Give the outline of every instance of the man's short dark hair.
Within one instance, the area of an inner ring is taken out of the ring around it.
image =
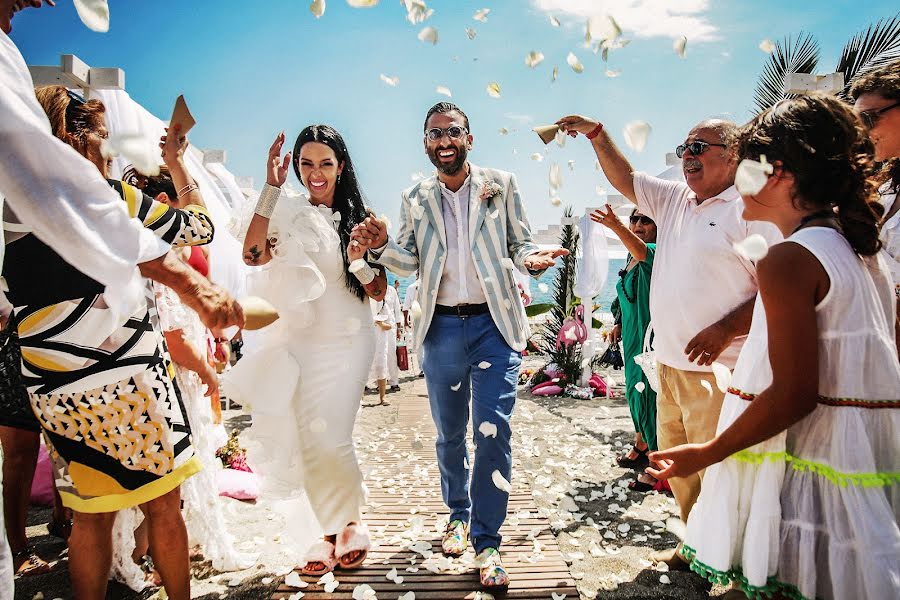
[[[436,113],[443,113],[456,112],[463,117],[465,129],[471,134],[471,131],[468,118],[464,111],[454,104],[449,102],[439,102],[430,108],[426,115],[423,127],[423,131],[427,129],[427,123],[431,116]]]

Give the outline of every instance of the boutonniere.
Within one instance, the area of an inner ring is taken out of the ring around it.
[[[503,189],[498,183],[491,181],[483,186],[480,196],[480,201],[489,201],[495,197],[499,197],[502,193]]]

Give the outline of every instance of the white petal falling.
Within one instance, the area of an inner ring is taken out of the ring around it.
[[[146,176],[157,176],[160,171],[160,151],[158,145],[148,138],[139,134],[129,133],[110,135],[107,139],[102,140],[100,149],[102,154],[105,158],[119,156],[132,164],[137,172]]]
[[[433,9],[429,9],[423,0],[402,0],[402,3],[407,11],[407,20],[412,24],[418,24],[428,19],[433,13]]]
[[[444,95],[448,97],[452,97],[452,93],[450,89],[448,87],[444,86],[437,86],[435,91],[439,94]]]
[[[537,162],[541,162],[543,159],[543,155],[539,153],[534,153],[529,157],[533,160]]]
[[[601,196],[609,194],[608,193],[604,186],[596,186],[595,191],[598,196]]]
[[[735,242],[733,246],[736,252],[747,259],[753,261],[757,261],[765,257],[768,251],[768,242],[761,234],[752,234],[740,242]]]
[[[495,486],[500,490],[509,494],[512,488],[510,482],[497,470],[492,471],[492,480]]]
[[[550,201],[553,206],[557,207],[561,205],[561,199],[558,197],[552,197]]]
[[[418,171],[411,174],[410,178],[412,182],[417,182],[422,180],[425,179],[425,175],[423,171]]]
[[[562,185],[562,180],[559,165],[555,162],[550,165],[549,176],[549,183],[551,187],[555,189],[559,189]]]
[[[565,146],[568,136],[562,129],[558,129],[554,135],[554,139],[557,145],[561,148]]]
[[[758,46],[760,50],[768,54],[772,54],[776,48],[776,44],[770,39],[767,38],[762,40]]]
[[[388,76],[382,73],[380,76],[381,81],[388,85],[392,87],[396,87],[399,83],[399,77],[395,76]]]
[[[481,434],[485,437],[489,437],[496,438],[497,434],[497,425],[488,421],[485,421],[480,424],[478,429]]]
[[[732,374],[731,370],[726,366],[718,362],[713,362],[711,366],[716,382],[717,386],[722,393],[726,392],[731,382]]]
[[[713,392],[712,386],[710,382],[706,380],[701,380],[700,385],[711,395]]]
[[[498,131],[500,135],[508,135],[509,131],[508,128],[505,127],[501,127]]]
[[[753,196],[759,193],[765,186],[768,180],[768,176],[774,172],[773,165],[766,161],[765,155],[761,155],[759,161],[751,159],[743,159],[738,166],[735,175],[735,187],[740,194],[746,196]]]
[[[558,77],[559,70],[558,66],[554,66],[552,71],[551,78],[551,83],[556,81]]]
[[[552,27],[560,27],[561,24],[558,18],[552,15],[549,16],[549,21]]]
[[[687,39],[686,36],[681,36],[675,40],[673,44],[673,48],[675,52],[680,58],[684,59],[685,57]]]
[[[459,382],[455,384],[450,386],[450,389],[453,391],[458,391],[461,387],[461,383],[463,382]]]
[[[490,8],[482,8],[484,9],[477,10],[473,16],[474,20],[484,23],[487,21],[487,16],[490,12]]]
[[[416,299],[412,304],[410,312],[411,316],[415,319],[419,319],[422,314],[422,309],[420,304]]]
[[[431,43],[432,45],[436,45],[438,41],[438,31],[434,27],[428,26],[421,30],[417,36],[419,40],[427,43]]]
[[[566,162],[568,167],[571,172],[574,172],[575,167],[575,163],[574,159],[570,159]]]
[[[625,125],[624,130],[625,143],[632,149],[639,152],[643,150],[646,145],[652,127],[645,121],[636,120]]]
[[[378,4],[379,0],[347,0],[348,5],[354,8],[370,8],[374,7]]]
[[[501,88],[498,82],[490,82],[486,88],[487,94],[493,98],[500,98],[501,94]]]
[[[475,29],[471,28],[466,28],[465,31],[467,36],[469,40],[473,40],[475,39],[477,35],[477,31]]]
[[[483,361],[478,364],[479,369],[485,370],[491,367],[491,363],[486,361]]]
[[[622,74],[622,70],[618,69],[606,69],[605,71],[605,75],[610,78],[615,78],[621,75]]]
[[[571,67],[574,72],[579,74],[584,71],[584,67],[577,57],[574,53],[570,52],[567,57],[567,64]]]
[[[320,18],[324,15],[326,8],[326,0],[313,0],[310,5],[309,9],[315,18]]]
[[[525,65],[531,68],[534,68],[538,65],[545,59],[544,54],[538,51],[531,51],[526,55],[525,60]]]
[[[110,16],[107,0],[74,0],[74,5],[78,15],[84,25],[93,31],[103,33],[108,32],[109,28]]]
[[[549,287],[547,284],[543,283],[539,283],[538,285],[538,289],[543,293],[547,293],[549,291]]]
[[[634,389],[639,393],[643,393],[645,389],[645,384],[642,382],[638,382],[634,385]]]
[[[500,262],[501,266],[504,268],[511,270],[515,269],[515,265],[512,259],[508,257],[503,257]]]

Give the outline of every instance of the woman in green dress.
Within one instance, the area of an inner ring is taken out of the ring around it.
[[[606,210],[598,209],[591,214],[592,220],[606,226],[618,237],[629,252],[626,267],[619,272],[620,278],[616,285],[617,297],[616,325],[611,334],[611,342],[622,341],[627,400],[635,428],[635,443],[629,452],[616,458],[620,466],[637,470],[640,475],[628,486],[635,491],[648,491],[657,485],[657,480],[642,471],[648,466],[647,452],[657,450],[656,431],[656,396],[640,366],[634,360],[634,356],[641,353],[644,337],[650,321],[649,299],[651,275],[656,246],[657,227],[651,218],[634,211],[630,214],[628,227],[614,213],[608,204]]]

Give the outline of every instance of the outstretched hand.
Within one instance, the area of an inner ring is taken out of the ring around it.
[[[556,248],[558,249],[539,250],[527,256],[523,261],[526,269],[534,271],[538,271],[546,269],[553,266],[556,258],[569,255],[569,250],[562,248]]]
[[[569,115],[562,118],[555,122],[562,130],[572,137],[576,137],[579,132],[586,135],[594,130],[598,126],[599,122],[584,116],[578,115]]]
[[[286,181],[288,170],[291,160],[291,154],[289,151],[282,159],[281,152],[285,139],[285,133],[282,131],[275,139],[269,150],[267,165],[267,174],[266,181],[268,185],[280,188]]]
[[[651,465],[655,464],[659,468],[649,467],[645,471],[657,479],[667,479],[671,477],[685,477],[704,469],[717,461],[712,455],[709,444],[685,444],[666,450],[652,452],[648,455]]]
[[[590,219],[606,227],[611,230],[616,231],[625,228],[624,224],[614,212],[613,208],[608,204],[605,205],[606,210],[599,208],[590,213]]]
[[[164,164],[168,166],[174,165],[183,160],[183,155],[187,148],[188,144],[187,137],[180,134],[181,128],[181,124],[177,124],[171,129],[167,127],[165,129],[166,133],[161,137],[159,145]]]

